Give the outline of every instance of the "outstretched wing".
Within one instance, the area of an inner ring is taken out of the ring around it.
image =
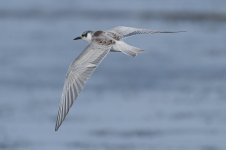
[[[117,35],[120,39],[130,36],[138,34],[147,34],[162,33],[171,33],[186,32],[184,31],[162,31],[154,30],[146,29],[138,28],[128,27],[122,26],[119,26],[115,27],[111,29],[110,29],[106,31]]]
[[[65,81],[61,99],[60,103],[56,122],[55,130],[56,132],[64,120],[70,108],[77,97],[83,88],[86,82],[95,70],[96,68],[101,62],[104,58],[109,52],[111,48],[111,45],[106,46],[104,45],[100,45],[95,42],[92,42],[91,44],[87,46],[85,50],[73,61],[68,70]]]

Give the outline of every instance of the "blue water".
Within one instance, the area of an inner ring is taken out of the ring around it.
[[[150,1],[146,0],[136,1],[125,0],[121,1],[113,1],[93,0],[91,5],[86,1],[64,1],[42,0],[36,1],[20,0],[2,1],[0,7],[0,91],[0,149],[5,150],[52,150],[70,149],[93,150],[120,150],[151,150],[226,150],[226,43],[226,23],[225,0],[194,0]],[[145,35],[135,36],[125,40],[129,43],[146,51],[133,59],[121,53],[111,53],[99,67],[73,106],[58,132],[54,131],[56,115],[66,72],[68,66],[88,43],[71,40],[86,30],[107,29],[118,25],[122,25],[167,30],[186,30],[186,33],[172,34],[158,34],[150,36]]]

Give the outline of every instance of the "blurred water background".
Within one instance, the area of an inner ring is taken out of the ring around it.
[[[69,0],[65,1],[55,0],[40,0],[36,1],[24,0],[3,0],[0,4],[0,150],[7,150],[81,150],[200,150],[226,150],[226,26],[226,0],[220,0],[130,0],[118,0],[111,1],[99,0],[85,1]],[[80,95],[58,132],[54,132],[55,121],[66,71],[68,66],[72,61],[84,48],[87,42],[71,40],[86,30],[107,29],[118,25],[167,30],[186,30],[186,33],[172,34],[157,34],[150,36],[142,35],[125,39],[130,44],[145,49],[144,53],[135,58],[129,57],[120,53],[112,53],[105,59]]]

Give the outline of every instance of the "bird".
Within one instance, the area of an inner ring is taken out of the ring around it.
[[[117,26],[107,30],[103,30],[91,31],[89,30],[84,32],[78,37],[74,38],[74,40],[84,40],[89,43],[87,47],[81,53],[70,65],[66,74],[66,78],[64,83],[62,95],[60,101],[56,122],[55,127],[55,131],[57,131],[61,125],[69,111],[69,110],[85,85],[87,81],[91,76],[102,61],[110,52],[121,52],[129,56],[134,57],[143,52],[143,49],[138,48],[130,45],[122,40],[126,38],[138,34],[144,34],[167,33],[171,33],[186,32],[184,31],[164,31],[147,29],[122,26]]]

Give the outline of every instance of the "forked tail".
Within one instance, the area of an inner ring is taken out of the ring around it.
[[[139,54],[145,50],[143,50],[141,49],[130,45],[122,41],[117,41],[115,45],[114,45],[112,49],[114,50],[112,51],[120,51],[125,54],[133,57],[137,56]]]

